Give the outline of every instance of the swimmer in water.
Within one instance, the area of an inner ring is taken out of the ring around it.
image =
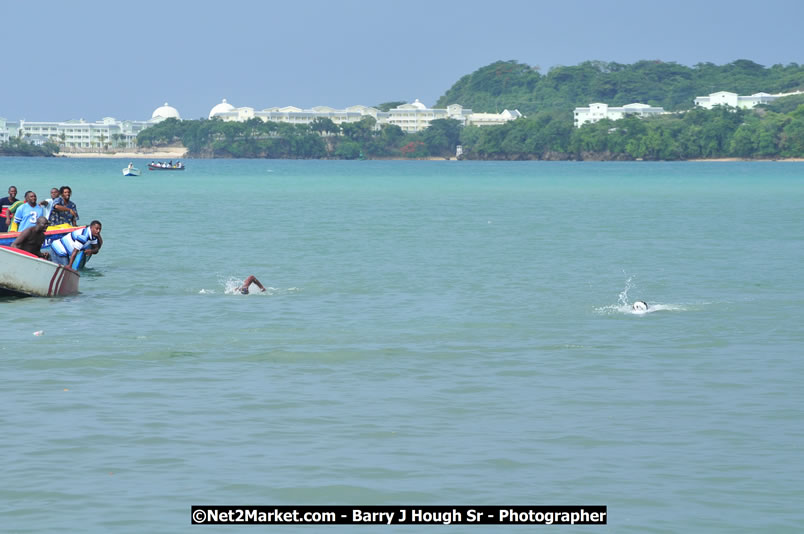
[[[250,275],[244,282],[242,286],[237,290],[242,294],[249,294],[249,286],[253,283],[257,285],[263,293],[267,290],[254,275]]]
[[[648,306],[646,302],[642,301],[635,301],[632,306],[634,311],[643,312],[647,311],[648,310]]]

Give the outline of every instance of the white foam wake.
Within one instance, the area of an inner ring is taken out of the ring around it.
[[[618,294],[618,300],[616,304],[595,308],[596,312],[604,314],[618,314],[645,315],[661,311],[686,311],[688,307],[678,304],[667,304],[645,301],[648,306],[647,310],[635,310],[632,302],[629,301],[629,291],[637,286],[633,281],[633,277],[629,276],[626,280],[624,289]]]
[[[648,302],[648,310],[635,310],[632,304],[619,305],[619,304],[606,306],[595,308],[596,312],[604,314],[627,314],[640,316],[662,311],[685,311],[689,310],[686,306],[678,304],[665,304]]]
[[[242,295],[239,288],[243,286],[244,280],[233,277],[219,277],[218,282],[222,289],[223,294],[228,295]],[[275,295],[279,294],[300,292],[302,288],[296,287],[292,287],[285,289],[267,286],[265,292],[260,291],[256,285],[252,284],[247,295]],[[220,290],[202,288],[198,293],[204,295],[217,294]]]

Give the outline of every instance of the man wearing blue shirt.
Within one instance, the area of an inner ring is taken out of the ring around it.
[[[35,193],[31,191],[27,191],[25,195],[25,203],[16,210],[14,221],[18,224],[17,231],[22,233],[27,227],[35,226],[38,218],[44,216],[44,209],[36,204],[37,198]]]

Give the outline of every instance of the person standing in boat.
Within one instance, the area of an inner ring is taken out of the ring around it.
[[[17,186],[10,186],[8,190],[8,196],[0,199],[0,232],[8,232],[10,221],[8,217],[8,210],[10,206],[17,202]]]
[[[49,218],[52,208],[53,204],[60,194],[59,189],[55,187],[50,189],[50,198],[41,201],[40,204],[44,209],[44,217]]]
[[[25,195],[25,204],[21,205],[15,212],[14,221],[17,226],[17,231],[22,232],[27,228],[35,225],[38,218],[44,216],[44,210],[41,206],[37,205],[37,197],[35,193],[31,191],[27,191]]]
[[[15,215],[18,208],[19,208],[27,202],[23,199],[18,198],[12,205],[8,207],[8,211],[6,217],[6,221],[8,225],[8,232],[18,232],[17,224],[14,220]]]
[[[102,225],[100,221],[94,220],[87,227],[76,230],[51,243],[50,250],[50,260],[58,264],[63,265],[72,266],[79,251],[83,251],[86,256],[97,254],[102,246],[103,242],[101,235]]]
[[[70,200],[72,192],[70,186],[62,186],[59,190],[60,196],[54,200],[49,218],[50,226],[55,226],[65,224],[76,226],[79,218],[76,205]]]
[[[27,228],[21,232],[11,245],[12,248],[20,249],[45,259],[49,259],[49,255],[48,251],[42,252],[42,246],[46,237],[45,232],[48,226],[48,219],[43,216],[37,219],[35,225]]]

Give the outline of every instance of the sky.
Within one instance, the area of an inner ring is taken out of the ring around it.
[[[595,60],[629,63],[645,59],[692,65],[703,62],[722,64],[745,58],[763,65],[804,63],[804,0],[733,0],[717,2],[682,0],[404,0],[265,0],[189,1],[41,0],[36,2],[0,1],[0,117],[12,120],[46,121],[118,119],[145,120],[166,101],[186,119],[206,118],[211,108],[225,98],[231,105],[260,109],[293,105],[302,108],[324,105],[336,108],[418,99],[430,107],[461,77],[498,60],[515,60],[548,71],[551,67]]]

